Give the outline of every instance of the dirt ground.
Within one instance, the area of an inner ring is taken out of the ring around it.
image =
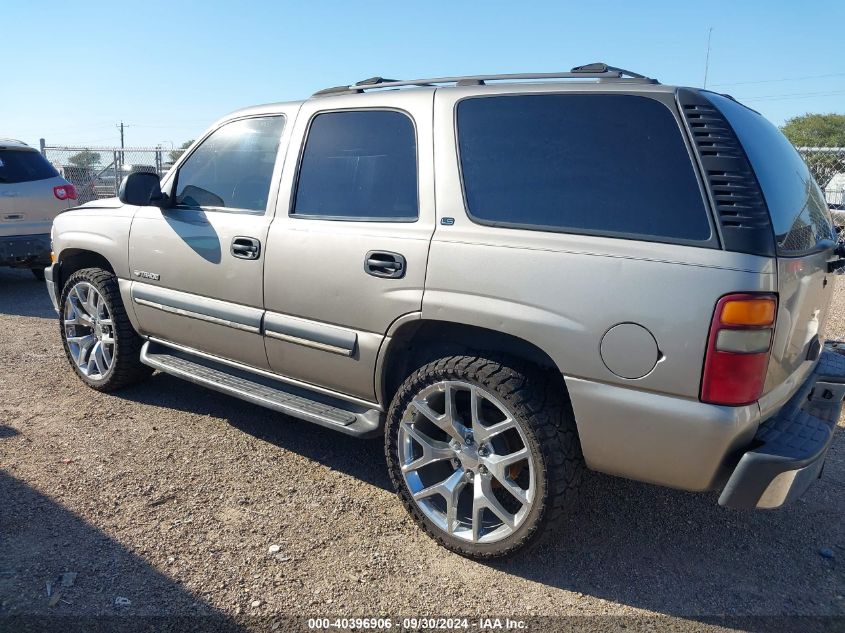
[[[663,616],[678,630],[708,629],[714,616],[845,616],[845,444],[841,422],[822,477],[798,503],[775,512],[735,512],[717,506],[717,495],[685,493],[595,474],[586,479],[583,503],[554,541],[506,563],[481,564],[458,557],[435,545],[414,526],[390,490],[380,442],[356,440],[156,373],[147,383],[107,396],[86,388],[70,370],[60,346],[57,322],[43,285],[24,272],[0,269],[0,631],[16,616],[199,616],[222,619],[244,629],[270,624],[272,615],[347,616],[590,616],[583,626],[624,622],[595,616]],[[845,280],[840,279],[828,335],[845,337]]]

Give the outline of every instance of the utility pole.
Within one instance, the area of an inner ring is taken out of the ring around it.
[[[125,126],[121,119],[121,122],[115,126],[120,130],[120,143],[121,151],[115,151],[115,167],[116,173],[120,173],[120,171],[125,163],[124,140],[124,128],[129,126]]]
[[[120,145],[122,150],[125,147],[124,142],[124,127],[128,127],[129,126],[124,126],[124,124],[122,120],[116,127],[119,129],[120,133]]]
[[[703,87],[706,89],[707,85],[709,66],[709,61],[711,46],[711,39],[713,28],[714,27],[710,27],[708,31],[707,45],[706,54],[705,67]]]

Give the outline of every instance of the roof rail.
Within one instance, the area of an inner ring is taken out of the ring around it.
[[[596,79],[600,81],[621,80],[632,82],[658,84],[657,80],[643,75],[602,63],[595,63],[576,67],[567,72],[483,75],[460,76],[407,80],[386,79],[378,76],[369,78],[347,86],[345,85],[327,88],[314,93],[314,97],[352,93],[362,93],[367,90],[416,86],[435,86],[443,84],[454,84],[458,86],[486,85],[487,82],[558,79]]]

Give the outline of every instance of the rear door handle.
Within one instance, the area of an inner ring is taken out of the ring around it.
[[[364,268],[366,273],[376,277],[387,278],[400,278],[404,277],[406,269],[406,261],[403,255],[394,252],[382,251],[369,251],[365,257]]]
[[[231,245],[231,253],[234,257],[251,260],[259,259],[261,248],[260,241],[256,238],[241,236],[237,236],[233,238]]]

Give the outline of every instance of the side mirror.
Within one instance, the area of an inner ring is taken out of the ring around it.
[[[136,172],[131,173],[124,177],[121,183],[118,196],[121,202],[132,205],[141,206],[154,206],[163,207],[166,202],[166,197],[161,191],[159,178],[156,174],[147,172]]]

